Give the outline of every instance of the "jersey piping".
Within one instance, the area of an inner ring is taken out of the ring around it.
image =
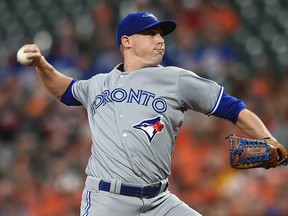
[[[212,110],[208,113],[207,112],[207,116],[208,114],[209,116],[213,114],[218,107],[224,91],[224,87],[221,86],[217,99],[217,100]]]

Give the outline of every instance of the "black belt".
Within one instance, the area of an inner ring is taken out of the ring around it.
[[[163,186],[162,190],[161,191],[162,184],[160,181],[159,183],[153,184],[146,186],[142,187],[134,186],[130,186],[121,184],[120,193],[120,195],[130,196],[142,198],[152,198],[158,195],[162,192],[166,190],[168,187],[168,182],[164,183],[167,184]],[[108,192],[110,191],[111,184],[110,182],[106,182],[102,180],[99,183],[99,190],[100,190]]]

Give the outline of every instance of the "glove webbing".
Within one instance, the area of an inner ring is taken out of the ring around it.
[[[248,147],[252,148],[253,147],[257,147],[262,148],[260,147],[266,148],[266,150],[264,154],[261,154],[257,155],[257,154],[249,156],[250,155],[246,155],[246,157],[242,158],[240,156],[239,161],[243,166],[243,164],[247,164],[248,165],[252,163],[253,164],[266,161],[269,159],[270,155],[271,147],[267,144],[266,140],[262,141],[252,140],[247,140],[243,139],[238,141],[237,146],[233,152],[233,142],[231,139],[230,146],[230,150],[231,154],[230,161],[232,163],[237,155],[241,155],[243,153],[243,149]],[[287,163],[288,165],[288,160]]]

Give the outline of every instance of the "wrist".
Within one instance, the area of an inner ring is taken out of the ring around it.
[[[42,56],[38,59],[36,59],[38,60],[34,62],[34,65],[37,69],[42,70],[53,69],[53,68],[46,60],[44,56]]]

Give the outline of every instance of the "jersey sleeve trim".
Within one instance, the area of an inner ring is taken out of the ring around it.
[[[213,114],[215,116],[226,119],[230,121],[235,124],[238,120],[238,116],[241,111],[246,108],[246,104],[241,100],[234,97],[224,92],[221,99],[219,104],[217,108]]]
[[[218,107],[221,100],[222,96],[224,92],[224,87],[221,87],[219,93],[215,104],[211,111],[208,113],[206,114],[209,116],[213,114],[215,112]]]
[[[80,106],[83,104],[79,101],[78,101],[73,90],[73,88],[72,88],[74,83],[78,81],[76,80],[72,80],[70,84],[64,93],[61,98],[61,102],[68,106]]]

